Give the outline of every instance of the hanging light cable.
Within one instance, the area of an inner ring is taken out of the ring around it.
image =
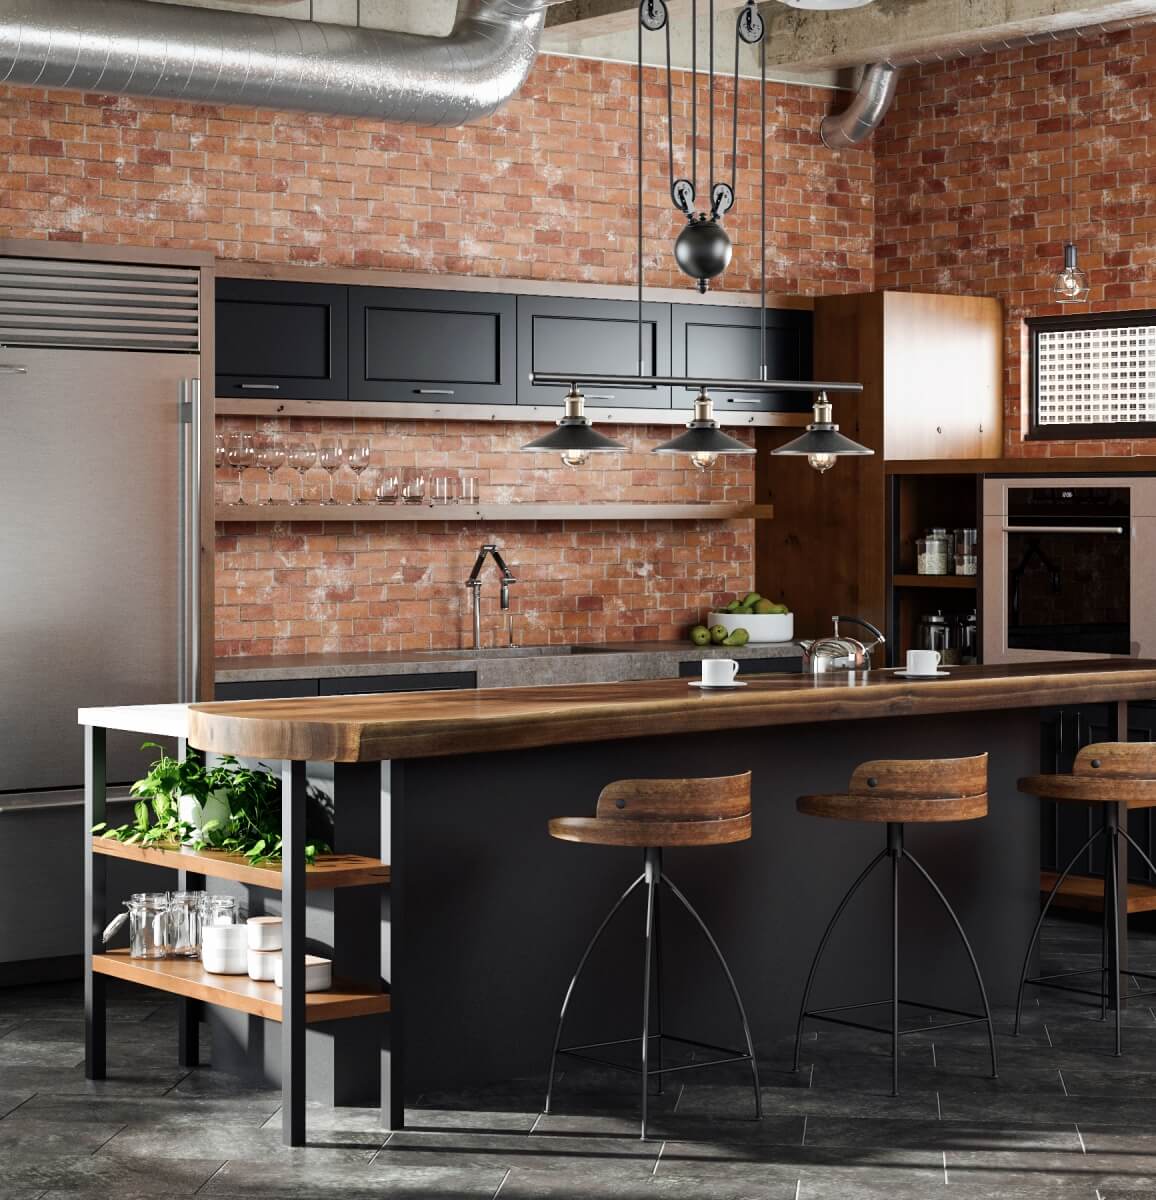
[[[1076,143],[1075,131],[1077,100],[1076,88],[1075,47],[1074,42],[1069,54],[1070,76],[1069,113],[1069,238],[1064,245],[1062,270],[1055,276],[1052,291],[1057,302],[1063,304],[1079,303],[1087,299],[1090,290],[1087,275],[1078,265],[1077,248],[1075,237],[1075,201],[1076,167],[1075,155]]]

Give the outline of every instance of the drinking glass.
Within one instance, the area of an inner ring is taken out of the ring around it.
[[[216,484],[216,477],[222,467],[226,466],[227,458],[227,445],[225,437],[222,433],[215,433],[214,481]],[[220,489],[215,488],[215,493]]]
[[[427,483],[426,473],[423,469],[415,467],[405,468],[403,475],[402,490],[402,497],[403,503],[414,504],[420,504],[424,502]]]
[[[396,503],[399,498],[401,487],[401,481],[397,473],[388,470],[381,473],[375,492],[377,503],[382,504]]]
[[[299,498],[290,500],[290,505],[301,505],[305,503],[305,479],[307,472],[317,463],[318,453],[316,445],[311,442],[293,443],[288,452],[288,465],[299,475]]]
[[[440,472],[432,475],[432,503],[436,505],[444,505],[456,503],[457,498],[457,490],[458,479],[456,473]]]
[[[230,436],[227,447],[226,454],[228,465],[237,472],[238,494],[237,505],[246,505],[243,493],[243,479],[244,471],[253,465],[256,459],[256,452],[252,435],[236,433]]]
[[[342,467],[344,460],[343,446],[340,440],[323,442],[319,447],[318,463],[329,476],[329,498],[321,503],[328,506],[337,505],[334,490],[334,478],[336,474]]]
[[[276,472],[285,465],[286,451],[277,438],[269,438],[263,442],[257,451],[257,465],[266,471],[268,478],[268,490],[267,499],[258,503],[268,506],[273,504],[273,491]]]
[[[458,501],[464,504],[478,504],[478,481],[475,476],[463,474],[460,478],[458,486]]]
[[[361,504],[361,475],[369,467],[371,452],[371,444],[368,439],[356,439],[346,445],[345,450],[346,463],[354,474],[355,478],[353,504]]]

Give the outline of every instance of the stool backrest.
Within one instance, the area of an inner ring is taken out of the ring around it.
[[[739,775],[709,778],[619,780],[607,785],[599,795],[596,812],[597,818],[627,820],[698,821],[733,819],[748,815],[751,810],[751,773],[747,772]]]
[[[1073,766],[1073,775],[1094,775],[1102,777],[1137,779],[1156,779],[1156,743],[1107,742],[1090,744],[1081,749],[1078,753]]]
[[[881,760],[862,764],[855,769],[850,783],[850,794],[860,796],[886,796],[933,800],[981,796],[987,793],[988,755],[984,753],[972,757],[949,759]]]

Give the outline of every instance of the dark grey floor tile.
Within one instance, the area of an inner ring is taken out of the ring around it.
[[[282,1143],[279,1129],[237,1125],[225,1120],[205,1118],[197,1127],[182,1126],[177,1137],[173,1137],[169,1126],[143,1127],[119,1132],[98,1152],[102,1155],[147,1159],[162,1154],[172,1158],[202,1160],[211,1159],[304,1164],[366,1165],[389,1137],[387,1132],[369,1133],[362,1131],[309,1131],[307,1147],[287,1148]]]
[[[80,1125],[33,1120],[0,1121],[0,1162],[10,1162],[18,1158],[61,1156],[91,1154],[97,1152],[120,1132],[125,1126],[96,1120]]]
[[[718,1179],[680,1179],[666,1180],[656,1177],[607,1182],[552,1172],[529,1171],[514,1166],[501,1189],[500,1200],[795,1200],[797,1179],[769,1179],[750,1185],[734,1184]]]
[[[1148,1156],[1118,1156],[1048,1151],[1012,1151],[1008,1152],[959,1153],[947,1155],[949,1182],[951,1186],[966,1186],[999,1194],[1028,1186],[1058,1198],[1094,1196],[1096,1191],[1111,1187],[1156,1188],[1156,1163]]]
[[[84,1124],[93,1120],[132,1126],[165,1127],[178,1136],[181,1129],[194,1129],[206,1123],[226,1123],[242,1127],[258,1127],[280,1109],[276,1097],[263,1105],[252,1101],[233,1100],[228,1098],[203,1098],[191,1105],[186,1098],[170,1093],[164,1096],[66,1095],[44,1092],[35,1095],[6,1117],[7,1122],[33,1121]]]
[[[876,1147],[892,1149],[929,1149],[942,1152],[966,1151],[1029,1150],[1081,1150],[1075,1124],[1052,1127],[1043,1125],[981,1124],[945,1120],[919,1121],[886,1119],[834,1118],[821,1116],[807,1119],[805,1145],[816,1147]]]
[[[33,1099],[35,1092],[30,1091],[21,1093],[10,1093],[6,1092],[0,1093],[0,1119],[5,1117]]]
[[[15,1031],[0,1039],[0,1070],[7,1072],[8,1068],[25,1068],[31,1070],[69,1069],[83,1064],[84,1058],[83,1043],[79,1046],[69,1040],[53,1040],[35,1039],[24,1035],[23,1028],[19,1028]]]
[[[721,1144],[755,1142],[797,1145],[801,1142],[805,1121],[803,1116],[771,1114],[757,1121],[749,1110],[751,1106],[748,1097],[748,1111],[739,1116],[700,1115],[678,1112],[659,1114],[648,1120],[648,1141],[670,1140],[716,1142]],[[534,1128],[534,1135],[580,1138],[614,1138],[637,1140],[640,1134],[640,1124],[637,1115],[633,1117],[598,1114],[544,1114]]]
[[[542,1114],[499,1111],[411,1108],[406,1110],[406,1127],[415,1131],[448,1131],[457,1130],[470,1133],[530,1133]]]
[[[113,1064],[109,1066],[107,1079],[98,1081],[86,1080],[81,1066],[72,1069],[48,1068],[41,1070],[31,1066],[6,1067],[0,1075],[0,1085],[7,1091],[51,1092],[55,1094],[121,1097],[128,1096],[160,1096],[170,1091],[188,1073],[179,1067],[123,1066]]]
[[[989,1122],[1043,1124],[1086,1122],[1104,1124],[1125,1124],[1135,1117],[1136,1098],[1117,1098],[1105,1096],[1077,1097],[1058,1095],[1034,1096],[1009,1094],[990,1096],[964,1093],[940,1096],[942,1119],[969,1122]]]
[[[119,1200],[131,1194],[188,1196],[197,1192],[224,1164],[219,1160],[192,1160],[174,1159],[163,1153],[148,1159],[120,1158],[110,1155],[18,1157],[5,1162],[3,1170],[4,1185],[15,1188],[33,1188],[71,1192],[79,1195],[115,1197]]]
[[[415,1167],[394,1167],[372,1164],[356,1168],[323,1164],[299,1166],[238,1161],[225,1164],[203,1190],[202,1195],[272,1196],[282,1200],[310,1200],[317,1198],[339,1197],[343,1200],[406,1200],[410,1197],[469,1199],[475,1197],[492,1198],[509,1169],[504,1166],[481,1170],[461,1170]]]
[[[789,1089],[764,1088],[762,1092],[763,1111],[765,1116],[812,1115],[915,1118],[936,1118],[939,1114],[935,1093],[930,1091],[892,1097],[885,1088],[870,1092],[861,1092],[840,1088],[800,1088]],[[688,1085],[676,1109],[679,1116],[708,1116],[737,1118],[749,1113],[751,1098],[748,1090]]]
[[[1148,1104],[1137,1108],[1133,1116],[1133,1123],[1117,1125],[1104,1125],[1092,1123],[1080,1123],[1078,1129],[1088,1153],[1092,1155],[1151,1156],[1154,1169],[1156,1169],[1156,1123],[1143,1123],[1150,1110]]]

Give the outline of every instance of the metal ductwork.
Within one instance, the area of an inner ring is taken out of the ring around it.
[[[827,115],[821,123],[820,132],[823,143],[829,148],[836,149],[859,145],[874,132],[890,107],[894,97],[898,79],[898,68],[888,62],[868,64],[865,69],[858,91],[847,108],[840,113]]]
[[[519,90],[534,63],[548,5],[558,0],[461,0],[452,34],[440,38],[134,0],[0,0],[0,82],[201,103],[304,111],[423,125],[459,125],[490,115]]]

